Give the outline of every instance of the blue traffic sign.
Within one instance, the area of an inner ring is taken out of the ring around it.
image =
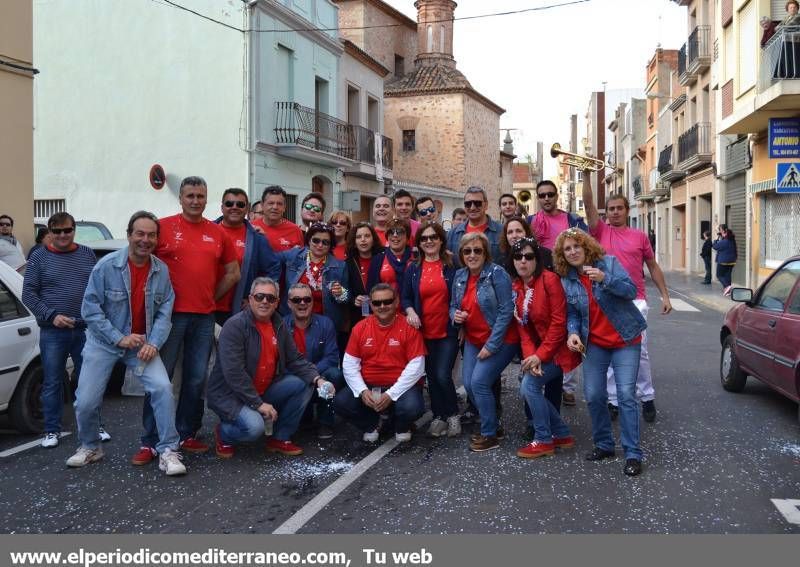
[[[791,163],[778,163],[776,173],[776,193],[800,193],[800,163],[793,162]]]

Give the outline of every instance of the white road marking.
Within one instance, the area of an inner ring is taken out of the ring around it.
[[[299,530],[334,499],[368,470],[400,444],[392,437],[360,461],[347,472],[323,490],[282,524],[274,530],[272,534],[295,534]],[[433,418],[431,412],[427,412],[415,422],[418,431]]]
[[[35,440],[7,450],[0,452],[0,458],[6,458],[29,449],[40,446],[41,444],[41,438],[36,440]],[[70,432],[62,432],[59,439],[62,439],[72,434]]]
[[[800,499],[771,499],[771,501],[782,515],[783,515],[787,522],[793,524],[800,525]]]
[[[696,312],[701,311],[685,301],[681,299],[675,298],[671,298],[670,301],[674,310],[677,311]]]

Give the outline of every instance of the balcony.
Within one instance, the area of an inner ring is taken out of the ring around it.
[[[335,167],[344,167],[352,164],[355,157],[355,150],[352,130],[350,125],[336,118],[294,102],[277,102],[275,120],[275,141],[278,153],[292,158]]]
[[[353,139],[355,152],[354,156],[355,164],[345,168],[347,174],[370,179],[376,179],[376,164],[381,167],[384,178],[392,179],[393,157],[393,140],[362,126],[350,125]],[[380,141],[380,156],[376,155],[376,139]]]
[[[687,86],[694,83],[697,77],[687,73],[687,44],[685,43],[678,52],[678,78],[681,86]]]
[[[643,186],[642,179],[641,175],[638,175],[632,179],[632,187],[633,191],[634,199],[639,200],[642,195],[643,190]]]
[[[739,103],[734,102],[732,112],[719,123],[720,134],[739,134],[756,133],[767,129],[769,118],[796,116],[800,103],[800,26],[786,26],[780,28],[767,43],[761,51],[756,96]]]
[[[697,76],[709,68],[712,61],[712,54],[710,38],[711,27],[706,25],[695,27],[690,35],[687,43],[686,66],[687,74],[692,74]]]
[[[704,122],[702,123],[697,123],[690,128],[683,134],[679,136],[678,143],[678,169],[684,170],[688,173],[698,169],[712,162],[712,135],[710,123]]]
[[[659,179],[664,182],[672,182],[681,179],[685,176],[685,172],[675,167],[677,163],[677,145],[669,145],[662,150],[659,156],[658,169],[659,175]]]

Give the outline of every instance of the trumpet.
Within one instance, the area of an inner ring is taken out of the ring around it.
[[[600,171],[604,170],[607,166],[603,160],[568,152],[561,150],[560,143],[554,143],[551,147],[550,153],[551,157],[556,158],[563,156],[561,162],[567,165],[581,170]]]

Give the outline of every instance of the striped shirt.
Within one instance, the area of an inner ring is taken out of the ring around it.
[[[79,244],[75,250],[68,252],[55,252],[46,247],[39,248],[31,255],[25,271],[22,298],[23,302],[34,314],[40,326],[51,326],[56,315],[61,314],[75,319],[78,324],[83,323],[81,315],[81,306],[90,275],[96,262],[95,255],[91,248]]]

